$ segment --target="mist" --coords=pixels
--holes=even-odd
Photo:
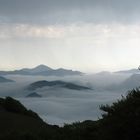
[[[96,120],[101,117],[102,112],[99,109],[100,105],[105,104],[109,104],[118,99],[123,95],[127,95],[128,87],[122,88],[121,84],[123,84],[127,79],[131,78],[132,74],[121,74],[106,72],[100,72],[102,73],[90,74],[85,74],[81,76],[62,76],[64,77],[56,76],[36,76],[14,75],[8,75],[4,77],[15,81],[11,83],[0,83],[0,97],[10,96],[15,98],[28,108],[38,113],[41,118],[48,123],[52,124],[56,124],[61,126],[65,124],[65,123],[69,123],[86,120]],[[40,80],[52,81],[59,80],[67,82],[74,83],[78,85],[85,86],[90,88],[90,90],[74,90],[68,89],[61,87],[56,86],[52,87],[48,87],[39,88],[34,91],[41,96],[41,98],[29,97],[25,97],[33,92],[26,89],[30,84]]]

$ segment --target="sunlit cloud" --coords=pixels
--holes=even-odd
[[[68,39],[69,38],[87,38],[96,40],[100,39],[100,41],[106,39],[121,39],[128,38],[129,39],[136,38],[134,39],[139,38],[140,30],[140,25],[138,24],[133,25],[115,24],[95,24],[91,23],[91,24],[86,23],[80,24],[72,24],[68,25],[44,26],[39,26],[24,24],[17,24],[13,25],[3,24],[0,25],[0,37],[1,39],[6,38],[54,38],[59,39],[64,38]]]
[[[14,68],[17,67],[32,67],[41,63],[43,63],[52,67],[57,68],[62,67],[70,69],[85,71],[95,71],[106,70],[115,71],[121,69],[137,67],[139,64],[140,57],[139,53],[140,49],[140,24],[104,24],[82,23],[74,23],[76,24],[60,25],[50,25],[52,26],[44,25],[44,26],[25,24],[12,24],[11,26],[7,24],[0,25],[0,32],[1,46],[0,50],[1,62],[5,61],[5,65],[3,68],[10,65]],[[33,54],[30,52],[34,52]]]
[[[35,26],[24,24],[17,24],[15,25],[1,25],[0,28],[0,37],[1,39],[12,38],[61,38],[63,36],[64,32],[62,28],[55,27],[51,26],[47,26],[43,27],[39,26]]]

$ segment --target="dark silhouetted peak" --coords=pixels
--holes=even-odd
[[[27,89],[30,90],[35,90],[39,88],[42,88],[47,86],[51,87],[58,86],[56,87],[61,87],[69,89],[78,90],[87,90],[91,88],[88,87],[79,85],[68,82],[60,81],[59,80],[53,81],[48,81],[42,80],[44,81],[38,81],[33,83],[29,85]]]
[[[5,111],[21,114],[26,115],[31,117],[36,118],[41,120],[39,116],[37,114],[30,110],[28,110],[18,101],[10,97],[6,97],[5,99],[0,98],[0,103],[1,109],[2,107]]]

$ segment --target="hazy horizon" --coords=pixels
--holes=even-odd
[[[140,54],[139,56],[140,48],[140,36],[139,38],[140,30],[140,10],[139,6],[140,2],[139,0],[101,0],[70,0],[72,1],[64,0],[14,0],[11,1],[7,0],[0,0],[0,70],[12,70],[27,67],[31,68],[43,63],[44,64],[56,69],[61,67],[63,68],[77,70],[84,72],[114,71],[126,69],[136,68],[139,66]]]
[[[137,69],[137,66],[136,68],[132,67],[134,68],[131,68],[127,69],[129,68],[123,69],[117,69],[113,71],[107,70],[103,70],[93,71],[89,71],[85,70],[87,71],[83,71],[76,69],[71,69],[73,68],[69,69],[71,68],[59,67],[51,67],[45,64],[39,64],[34,66],[30,67],[32,66],[28,67],[18,67],[7,69],[6,68],[0,69],[0,71],[9,71],[20,70],[25,68],[26,69],[27,68],[32,69],[37,67],[43,65],[55,70],[63,68],[61,69],[73,70],[74,71],[78,71],[82,72],[86,74],[90,74],[94,73],[92,74],[103,72],[108,72],[113,73],[114,72],[125,71],[135,69]]]

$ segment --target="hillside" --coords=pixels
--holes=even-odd
[[[92,121],[88,120],[87,121],[74,123],[70,125],[66,125],[61,128],[57,126],[49,125],[43,122],[37,114],[27,109],[21,104],[17,101],[9,97],[4,99],[0,98],[0,114],[1,112],[0,119],[0,140],[139,140],[140,138],[140,90],[133,90],[128,93],[127,97],[124,97],[111,105],[101,105],[100,109],[104,112],[100,119],[96,121]]]
[[[45,134],[45,137],[49,137],[49,135],[53,132],[49,132],[52,131],[52,127],[54,132],[57,127],[48,125],[34,112],[30,110],[27,110],[21,103],[16,100],[15,100],[10,97],[8,97],[4,99],[0,98],[0,140],[42,140]]]

